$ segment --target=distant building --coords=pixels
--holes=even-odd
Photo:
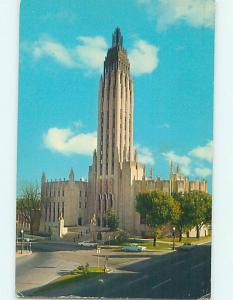
[[[93,155],[93,162],[89,169],[88,182],[76,181],[72,170],[68,181],[46,182],[45,177],[42,177],[42,193],[43,213],[40,228],[46,231],[58,222],[60,213],[64,219],[64,226],[88,226],[93,216],[95,216],[97,229],[102,231],[106,226],[106,211],[111,208],[115,210],[119,218],[119,227],[135,234],[140,234],[146,230],[145,225],[141,222],[139,214],[135,211],[135,202],[136,196],[139,192],[157,190],[164,191],[168,193],[190,191],[194,190],[207,192],[207,180],[199,180],[191,181],[181,174],[178,164],[175,173],[173,169],[173,161],[171,164],[170,179],[164,180],[159,177],[153,177],[153,170],[150,171],[150,176],[146,178],[146,168],[139,160],[137,150],[134,151],[133,134],[134,94],[133,82],[130,72],[130,65],[126,50],[123,47],[123,38],[118,27],[112,35],[112,46],[108,51],[104,63],[104,70],[99,83],[98,110],[98,124],[97,147]]]
[[[47,181],[44,173],[41,180],[41,183],[42,215],[40,225],[40,231],[48,233],[52,228],[57,226],[60,217],[64,218],[64,227],[73,227],[80,226],[84,225],[87,221],[87,203],[88,199],[87,197],[88,183],[82,179],[78,181],[75,180],[74,173],[72,169],[71,169],[68,180],[63,180]]]

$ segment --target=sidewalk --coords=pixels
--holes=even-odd
[[[16,253],[16,258],[18,258],[30,255],[32,254],[32,251],[24,250],[23,250],[21,255],[21,250],[17,250]]]

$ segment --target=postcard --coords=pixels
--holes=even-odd
[[[211,248],[213,116],[214,22],[215,7],[213,0],[114,0],[49,0],[45,1],[21,0],[20,25],[18,141],[16,240],[16,293],[18,297],[66,297],[182,299],[210,298],[211,293]]]

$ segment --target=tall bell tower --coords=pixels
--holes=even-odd
[[[134,102],[133,89],[133,84],[130,73],[130,65],[126,50],[123,47],[123,38],[120,29],[116,28],[112,36],[112,47],[108,51],[104,63],[104,67],[103,74],[100,79],[99,87],[98,108],[98,127],[97,150],[97,177],[100,181],[100,185],[102,185],[99,192],[104,193],[112,192],[112,185],[107,183],[116,175],[117,168],[122,166],[123,161],[133,161],[133,106]]]

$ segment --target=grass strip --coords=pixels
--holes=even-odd
[[[77,283],[83,280],[98,276],[99,275],[105,272],[103,268],[93,267],[89,267],[88,270],[81,270],[78,268],[75,269],[69,273],[61,276],[55,280],[50,283],[43,286],[39,288],[31,294],[34,296],[38,296],[42,293],[50,291],[54,289],[62,289],[66,287],[68,285],[73,283]]]

